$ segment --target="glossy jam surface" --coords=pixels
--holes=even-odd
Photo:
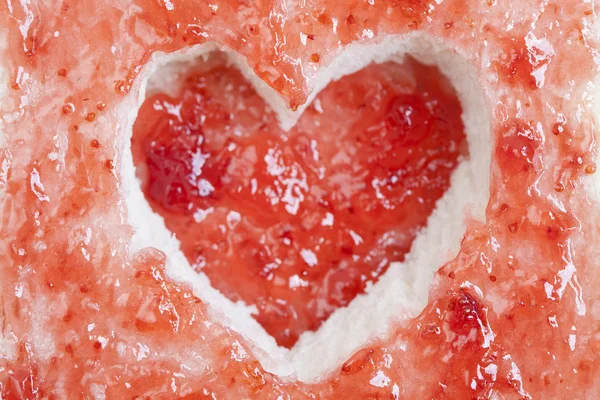
[[[1,51],[0,154],[0,390],[2,398],[265,398],[476,399],[499,398],[600,398],[600,298],[598,205],[592,186],[595,179],[594,148],[597,117],[591,103],[598,71],[597,4],[586,0],[501,2],[472,0],[446,0],[259,2],[235,1],[192,2],[141,0],[126,2],[104,0],[96,2],[4,2],[0,7],[5,23],[0,24]],[[392,325],[384,337],[374,338],[348,360],[330,368],[332,372],[311,384],[269,374],[256,359],[252,345],[223,325],[185,285],[176,284],[164,274],[165,255],[151,248],[129,255],[131,232],[127,219],[120,169],[128,142],[123,128],[129,122],[117,106],[136,96],[138,74],[154,53],[174,51],[213,40],[238,52],[267,84],[281,93],[293,109],[305,101],[318,73],[345,45],[415,32],[443,42],[470,65],[483,89],[491,120],[491,184],[485,221],[473,221],[467,229],[457,258],[439,268],[429,292],[429,303],[419,316]],[[282,163],[302,159],[283,154],[294,147],[273,138],[282,151]],[[302,121],[337,121],[315,116],[315,103]],[[347,99],[320,102],[323,108],[343,107]],[[296,138],[309,137],[312,131],[300,124]],[[207,153],[208,138],[200,146],[200,155]],[[282,203],[278,217],[291,215]],[[378,168],[365,167],[374,177]],[[341,332],[338,341],[353,332]]]
[[[222,65],[187,78],[178,98],[159,93],[147,99],[139,112],[132,139],[134,155],[147,199],[182,243],[182,249],[194,268],[207,274],[213,286],[233,300],[257,306],[257,319],[282,346],[291,347],[303,331],[314,330],[336,309],[346,305],[387,270],[390,262],[403,261],[413,240],[449,184],[451,174],[465,145],[460,104],[449,84],[436,69],[411,61],[403,65],[392,63],[373,65],[329,85],[317,98],[290,132],[281,131],[273,114],[235,68]]]

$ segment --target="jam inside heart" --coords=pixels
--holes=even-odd
[[[459,100],[446,78],[435,68],[408,58],[404,63],[373,64],[330,85],[321,92],[290,132],[280,130],[275,116],[238,70],[220,61],[187,75],[177,96],[160,93],[145,99],[134,127],[132,150],[143,190],[153,210],[163,216],[167,226],[180,240],[182,250],[194,268],[207,274],[213,286],[230,299],[257,306],[256,320],[283,346],[292,347],[302,332],[316,329],[335,310],[346,305],[382,275],[393,261],[403,261],[414,239],[450,184],[450,176],[467,149]]]

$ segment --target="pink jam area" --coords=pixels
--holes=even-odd
[[[450,86],[437,69],[412,61],[402,65],[392,63],[373,65],[329,85],[316,99],[290,132],[281,131],[275,117],[236,69],[220,66],[187,78],[181,92],[174,98],[159,93],[147,99],[139,112],[133,135],[134,161],[137,165],[147,199],[182,243],[181,248],[194,268],[207,274],[213,286],[233,300],[257,306],[257,319],[281,346],[291,347],[303,331],[316,329],[336,309],[346,305],[387,270],[390,262],[403,261],[411,243],[447,187],[465,142],[459,101]]]
[[[594,192],[585,188],[596,179],[594,159],[597,118],[590,102],[597,91],[596,4],[582,0],[545,1],[445,0],[260,2],[234,1],[191,2],[144,0],[120,2],[106,0],[91,7],[90,2],[4,2],[0,7],[5,23],[0,24],[0,94],[0,311],[0,392],[3,399],[40,398],[126,398],[379,399],[600,398],[600,257],[598,223],[600,211]],[[227,327],[183,284],[173,282],[165,273],[166,255],[152,248],[129,255],[132,231],[128,225],[121,172],[124,151],[130,144],[123,128],[130,122],[125,115],[138,96],[140,72],[156,51],[169,52],[212,41],[238,52],[267,84],[279,92],[293,109],[305,102],[320,70],[346,45],[383,40],[389,34],[404,35],[416,32],[446,46],[470,65],[482,88],[491,120],[490,159],[490,189],[485,221],[473,221],[467,229],[456,259],[439,267],[429,291],[429,305],[415,318],[380,321],[373,309],[373,324],[384,323],[388,333],[363,344],[351,357],[310,383],[268,373],[255,356],[260,350]],[[293,149],[268,128],[272,143],[281,149],[281,163],[304,162],[308,178],[312,161],[284,153]],[[310,135],[315,103],[294,131],[296,140]],[[347,98],[321,101],[324,110],[345,106]],[[355,333],[347,329],[331,340],[343,341]],[[326,156],[326,137],[319,137],[317,148]],[[314,354],[315,368],[326,362],[323,354]],[[278,218],[291,216],[280,201]],[[323,114],[323,123],[347,123]],[[375,175],[381,171],[369,164],[366,173]],[[202,144],[228,149],[207,140]]]

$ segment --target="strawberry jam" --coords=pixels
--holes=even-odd
[[[596,171],[598,44],[596,1],[582,0],[501,2],[496,0],[282,1],[217,0],[206,2],[168,0],[94,1],[6,1],[0,7],[0,202],[0,397],[4,399],[121,398],[249,399],[591,399],[600,398],[600,249],[600,209]],[[490,179],[485,219],[470,221],[455,258],[437,269],[424,310],[410,318],[399,308],[396,319],[380,321],[377,308],[364,311],[381,332],[312,382],[299,381],[288,368],[278,377],[260,349],[227,326],[186,284],[172,280],[164,271],[172,260],[154,247],[130,253],[133,232],[128,219],[136,210],[126,207],[124,171],[134,104],[152,56],[215,43],[236,53],[294,109],[305,103],[321,72],[347,47],[367,56],[369,48],[352,45],[395,45],[391,37],[417,41],[410,48],[421,55],[439,50],[440,70],[467,67],[481,87],[456,86],[461,101],[481,93],[484,101],[477,110],[462,109],[492,137],[478,142],[477,132],[466,129],[471,158],[488,151],[492,164],[480,168]],[[456,115],[443,115],[444,106],[459,110],[458,103],[434,70],[409,62],[373,65],[324,89],[290,132],[280,132],[270,111],[235,71],[221,67],[190,75],[178,93],[148,98],[133,143],[144,191],[155,210],[166,218],[193,266],[211,276],[212,283],[230,297],[257,305],[259,321],[274,332],[285,332],[278,341],[289,346],[301,330],[314,329],[332,310],[345,304],[394,260],[400,260],[446,185],[461,152],[462,135]],[[332,348],[363,328],[357,324],[330,337]],[[319,368],[326,356],[314,350],[306,368]],[[216,254],[235,263],[235,277],[231,265],[217,260]],[[492,115],[488,125],[475,119],[481,115]],[[421,159],[437,168],[419,168]]]
[[[176,99],[160,93],[148,98],[140,110],[133,134],[134,161],[139,165],[144,191],[154,210],[164,216],[168,228],[181,240],[183,251],[195,269],[206,273],[214,286],[232,299],[257,306],[257,319],[281,346],[291,347],[304,330],[313,330],[337,308],[344,306],[386,271],[390,262],[403,261],[416,235],[446,189],[464,143],[460,104],[449,84],[437,69],[411,60],[403,65],[391,63],[370,66],[327,86],[290,132],[281,131],[273,115],[236,69],[216,66],[203,74],[190,76]]]

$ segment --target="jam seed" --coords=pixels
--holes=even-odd
[[[62,107],[62,113],[65,114],[69,114],[73,112],[74,112],[75,109],[73,104],[72,103],[68,103]]]
[[[587,165],[586,165],[585,169],[585,173],[590,175],[595,173],[596,171],[596,165],[595,163],[591,163]]]

